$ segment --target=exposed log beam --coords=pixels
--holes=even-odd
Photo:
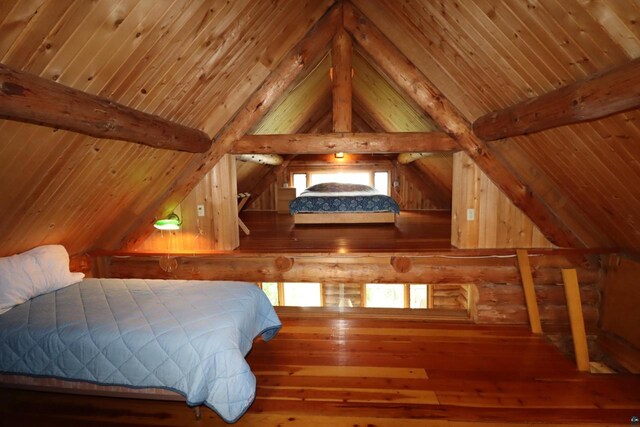
[[[408,164],[420,159],[431,156],[433,154],[430,152],[414,152],[410,153],[402,153],[398,155],[398,162],[402,164]]]
[[[487,175],[539,228],[548,240],[559,246],[572,247],[583,246],[577,237],[561,223],[552,211],[498,159],[490,148],[472,132],[470,125],[426,77],[363,15],[349,3],[344,3],[344,25],[353,38],[385,74],[426,112],[446,132],[456,140],[459,144]]]
[[[250,162],[262,164],[275,166],[280,165],[283,161],[282,155],[274,154],[243,154],[237,156],[237,160],[245,162]]]
[[[486,141],[532,133],[560,126],[593,120],[640,107],[640,57],[613,69],[593,75],[586,79],[520,103],[505,109],[487,114],[476,120],[473,125],[473,130],[478,137]]]
[[[257,123],[263,118],[266,114],[287,91],[300,74],[311,69],[325,52],[340,22],[341,12],[340,4],[329,9],[308,34],[287,54],[253,94],[235,116],[221,131],[210,150],[191,163],[167,190],[167,192],[146,210],[125,234],[113,233],[116,237],[99,243],[103,248],[112,248],[133,249],[140,245],[153,230],[153,221],[171,212],[230,149],[235,141],[242,137]]]
[[[438,152],[443,152],[455,151],[459,149],[457,143],[445,133],[438,132],[420,133],[407,132],[405,133],[343,133],[321,134],[269,135],[246,135],[235,143],[230,152],[234,154],[261,153],[300,154],[325,154],[338,152],[359,153],[389,153],[421,151]]]
[[[333,76],[332,93],[333,106],[332,127],[334,132],[352,132],[352,42],[350,37],[344,29],[340,27],[334,37],[332,45]]]
[[[31,123],[80,133],[95,137],[128,141],[157,148],[198,153],[203,153],[211,147],[211,138],[202,131],[184,126],[147,113],[142,112],[94,95],[0,64],[0,118]]]

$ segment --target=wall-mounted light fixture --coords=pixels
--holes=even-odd
[[[334,154],[335,158],[342,159],[340,158],[344,158],[344,153],[342,152],[338,152]]]
[[[171,212],[166,218],[157,220],[154,224],[154,228],[161,230],[179,230],[182,223],[180,219],[177,214]]]

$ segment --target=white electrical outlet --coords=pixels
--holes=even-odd
[[[471,208],[467,209],[467,220],[470,221],[474,221],[475,219],[475,210],[476,209]]]
[[[205,215],[205,205],[201,204],[197,205],[197,215],[200,217],[204,217]]]

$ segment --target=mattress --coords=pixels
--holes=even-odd
[[[244,358],[251,348],[254,338],[260,335],[266,340],[273,338],[282,325],[263,291],[251,283],[165,280],[113,279],[86,279],[80,283],[34,298],[0,315],[0,372],[86,381],[93,383],[141,388],[153,387],[175,391],[183,395],[189,405],[206,405],[216,412],[227,422],[234,422],[248,409],[255,397],[256,380]]]
[[[302,194],[290,202],[290,214],[304,213],[377,212],[393,212],[399,215],[400,209],[396,201],[392,198],[382,194],[372,187],[361,185],[333,183],[326,183],[313,186],[304,191]]]

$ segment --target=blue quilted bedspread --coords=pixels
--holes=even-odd
[[[235,422],[251,404],[255,396],[256,381],[244,357],[251,348],[254,338],[261,334],[265,340],[272,339],[282,325],[264,293],[253,284],[228,282],[100,279],[87,279],[82,282],[33,299],[12,309],[0,316],[0,371],[86,381],[103,384],[137,387],[155,387],[173,390],[185,395],[188,405],[206,404],[228,422]]]

